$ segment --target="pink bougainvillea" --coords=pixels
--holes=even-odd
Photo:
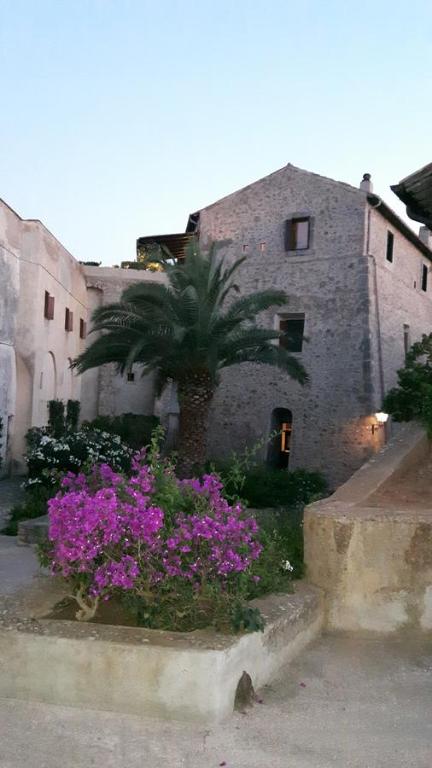
[[[136,454],[130,478],[115,472],[105,464],[96,467],[90,475],[68,473],[63,479],[61,490],[49,503],[49,525],[50,559],[53,572],[73,581],[80,610],[80,618],[87,619],[94,615],[100,599],[108,599],[119,590],[142,594],[164,589],[175,580],[187,582],[195,592],[212,583],[225,590],[230,580],[247,571],[260,554],[261,546],[258,540],[258,527],[254,518],[247,516],[240,505],[230,505],[222,495],[222,485],[217,475],[206,475],[200,480],[177,481],[171,472],[163,471],[156,477],[151,467],[145,463],[145,454]]]

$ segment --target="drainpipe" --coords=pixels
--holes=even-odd
[[[382,346],[381,333],[380,308],[379,303],[377,272],[377,266],[375,257],[369,252],[370,246],[371,212],[371,208],[378,208],[382,202],[381,198],[378,198],[378,202],[373,205],[368,201],[367,221],[366,244],[366,256],[371,259],[373,264],[373,287],[376,315],[377,336],[376,340],[377,344],[379,376],[381,393],[381,402],[379,405],[380,408],[384,398],[385,392]]]

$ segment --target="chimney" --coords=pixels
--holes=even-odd
[[[422,242],[427,246],[432,249],[432,232],[427,226],[423,225],[419,227],[419,237]]]
[[[371,181],[371,174],[369,173],[363,173],[363,178],[360,184],[360,189],[367,193],[372,193],[373,191],[373,185]]]

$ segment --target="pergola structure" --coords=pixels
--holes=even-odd
[[[409,217],[414,220],[422,223],[432,230],[432,163],[429,164],[411,174],[403,179],[397,184],[390,186],[392,190],[406,206],[406,212]]]

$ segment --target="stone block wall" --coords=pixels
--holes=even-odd
[[[370,456],[377,446],[369,425],[374,396],[370,371],[368,265],[364,250],[365,194],[351,187],[289,166],[201,211],[200,238],[203,246],[217,240],[221,255],[229,261],[245,254],[246,260],[236,275],[241,295],[267,288],[284,289],[289,297],[287,312],[304,313],[306,341],[299,356],[310,375],[310,384],[302,387],[277,370],[263,366],[241,366],[224,372],[214,403],[209,431],[211,453],[220,456],[253,444],[271,430],[271,414],[275,407],[289,408],[294,416],[290,468],[303,467],[323,470],[334,485],[344,480]],[[312,237],[308,251],[286,252],[284,246],[284,221],[298,212],[310,215],[313,225]],[[276,312],[267,312],[260,320],[268,327],[274,327],[277,320]],[[264,446],[257,458],[265,458],[266,450]]]
[[[290,468],[304,467],[323,470],[333,487],[345,480],[384,444],[384,430],[373,431],[374,413],[381,409],[383,393],[396,383],[396,372],[404,361],[404,327],[409,329],[410,344],[432,328],[431,279],[426,294],[421,289],[421,267],[429,259],[394,224],[390,224],[381,211],[370,206],[365,191],[289,166],[284,168],[200,211],[199,230],[201,244],[206,247],[213,241],[227,262],[244,255],[245,261],[236,276],[241,295],[268,288],[281,288],[288,294],[287,313],[304,313],[306,341],[299,356],[310,375],[310,383],[302,388],[282,373],[264,366],[242,366],[225,371],[214,401],[209,430],[211,455],[228,457],[232,450],[241,450],[245,443],[252,445],[270,433],[272,410],[287,407],[293,415]],[[300,215],[310,216],[311,239],[308,250],[286,252],[284,241],[284,226],[287,219]],[[394,256],[392,265],[386,259],[387,230],[394,234]],[[277,327],[278,315],[274,312],[263,313],[261,322],[268,327]],[[265,459],[267,447],[257,453],[257,459]]]
[[[411,346],[414,342],[420,340],[423,333],[427,334],[432,331],[432,274],[428,275],[428,284],[426,293],[421,289],[421,274],[424,263],[430,271],[431,263],[427,256],[423,253],[389,222],[383,217],[378,208],[370,210],[369,233],[369,280],[371,343],[373,347],[375,364],[373,375],[378,408],[382,399],[382,395],[397,383],[397,370],[404,365],[405,353],[405,345]],[[393,262],[388,261],[386,255],[388,231],[393,235]],[[381,349],[379,349],[379,337],[381,341]]]

